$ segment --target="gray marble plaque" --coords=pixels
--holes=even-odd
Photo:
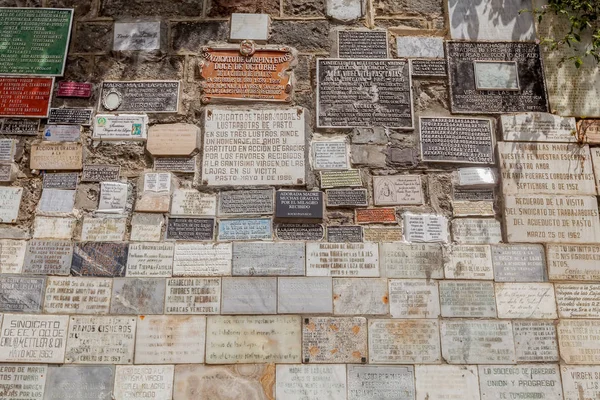
[[[477,366],[434,365],[415,365],[416,380],[417,400],[480,400],[479,385]]]
[[[401,399],[412,400],[415,398],[414,369],[412,366],[368,366],[348,365],[348,400],[396,400]]]
[[[48,277],[45,294],[44,309],[44,313],[53,314],[108,314],[111,296],[112,284],[112,279],[108,278],[76,277]]]
[[[471,318],[484,317],[496,318],[496,306],[494,294],[494,282],[460,281],[440,281],[439,286],[441,311],[442,317],[469,317]]]
[[[331,314],[333,311],[332,298],[332,278],[328,277],[278,277],[278,286],[277,311],[280,314]]]
[[[547,245],[547,251],[549,276],[550,280],[593,281],[600,280],[600,245],[591,245],[559,244],[557,245]]]
[[[304,275],[305,255],[305,243],[249,242],[245,243],[241,242],[233,242],[233,255],[232,274],[239,276],[248,276],[252,275],[261,276],[299,276]]]
[[[437,318],[440,314],[440,307],[438,282],[434,280],[418,279],[389,279],[389,307],[392,318]]]
[[[15,312],[38,313],[41,311],[43,300],[43,295],[46,283],[46,279],[42,277],[8,276],[0,276],[0,311],[5,312]]]
[[[55,241],[49,240],[33,239],[28,242],[27,251],[24,262],[23,273],[49,275],[69,275],[71,267],[73,248],[71,241]]]
[[[387,279],[371,278],[358,279],[352,278],[333,278],[333,300],[334,314],[339,315],[384,315],[389,313],[388,286]]]
[[[361,226],[339,225],[341,226],[327,226],[327,241],[334,243],[358,243],[363,242],[363,227]]]
[[[444,360],[450,364],[514,364],[516,360],[512,326],[511,321],[487,320],[441,320],[442,355]]]
[[[277,278],[259,278],[255,277],[251,278],[224,277],[222,280],[222,301],[221,314],[277,314]]]
[[[164,225],[164,217],[162,214],[140,213],[134,213],[131,222],[130,241],[143,242],[157,242],[161,241],[164,235],[162,233],[162,229]]]
[[[165,296],[165,287],[166,283],[164,278],[115,278],[113,281],[113,287],[111,301],[111,314],[163,314]]]
[[[513,399],[515,398],[559,400],[563,399],[560,373],[558,365],[548,364],[522,364],[511,368],[501,365],[479,366],[479,375],[482,398],[489,400]]]
[[[0,364],[0,396],[5,400],[41,400],[43,399],[48,367],[47,365],[4,364]]]
[[[382,277],[393,278],[414,278],[443,279],[444,275],[443,266],[443,257],[442,246],[437,244],[417,244],[395,243],[380,243],[381,267],[381,273]]]
[[[223,191],[219,193],[219,215],[266,215],[273,214],[274,210],[274,189],[260,189],[257,190]]]
[[[303,319],[302,350],[302,358],[304,363],[331,363],[335,362],[346,363],[367,363],[367,320],[363,317],[313,317]]]
[[[219,314],[221,301],[221,278],[170,278],[166,282],[165,314]]]
[[[86,216],[83,219],[81,234],[81,240],[84,242],[120,242],[124,240],[127,229],[127,218],[119,218],[105,217],[95,218]]]
[[[517,362],[559,362],[559,355],[556,332],[556,328],[553,321],[513,321],[513,329]]]
[[[530,244],[518,245],[504,244],[491,245],[494,273],[494,280],[498,282],[542,282],[547,280],[546,273],[546,262],[543,245]]]
[[[436,364],[441,362],[439,323],[437,319],[407,319],[403,320],[383,319],[369,319],[369,363],[400,364]]]
[[[333,364],[331,365],[276,365],[276,399],[294,400],[315,399],[342,400],[346,400],[347,396],[346,379],[346,366]]]
[[[115,366],[49,366],[46,382],[47,389],[44,396],[44,400],[113,400],[112,394],[115,371]]]
[[[114,398],[118,400],[121,399],[157,399],[172,400],[174,369],[174,365],[147,365],[125,366],[116,366],[116,372],[114,388]]]

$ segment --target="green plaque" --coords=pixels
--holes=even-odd
[[[8,8],[0,7],[0,74],[27,75],[40,75],[59,76],[63,75],[70,35],[73,15],[73,9],[33,8]]]

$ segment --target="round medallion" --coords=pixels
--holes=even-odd
[[[251,40],[243,40],[240,44],[240,53],[244,56],[249,57],[247,56],[252,56],[255,52],[255,43]]]
[[[122,96],[119,92],[114,89],[110,89],[104,96],[102,102],[104,108],[111,111],[117,110],[120,106],[122,102]]]

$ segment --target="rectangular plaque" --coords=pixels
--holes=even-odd
[[[218,234],[218,240],[222,241],[249,240],[271,240],[273,235],[272,230],[272,222],[270,218],[256,218],[252,219],[222,219],[219,221]]]
[[[550,280],[594,281],[600,280],[600,245],[581,245],[557,244],[557,245],[547,245],[547,252],[549,276]]]
[[[556,301],[553,284],[549,283],[495,283],[496,301],[498,309],[498,317],[504,319],[557,319]]]
[[[305,268],[305,243],[251,242],[245,243],[236,241],[233,245],[233,255],[232,274],[238,276],[303,276]]]
[[[120,174],[120,166],[116,165],[96,165],[84,164],[83,169],[81,181],[84,182],[96,182],[115,181],[119,180]]]
[[[0,395],[4,396],[5,400],[42,400],[44,395],[44,391],[46,380],[46,374],[48,369],[47,365],[4,364],[0,364],[0,371],[2,371],[2,375],[0,375]]]
[[[50,104],[54,82],[54,78],[40,78],[30,77],[26,78],[10,77],[0,77],[0,93],[2,97],[0,104],[0,116],[5,117],[18,117],[45,118],[48,116]],[[2,62],[0,61],[0,70],[2,67]],[[0,49],[0,59],[1,61],[2,56]],[[2,12],[0,11],[0,19]]]
[[[196,173],[196,162],[197,156],[193,157],[160,157],[154,159],[154,170],[159,171],[167,171],[183,173]]]
[[[8,163],[10,164],[0,164],[0,182],[11,182],[15,180],[16,178],[16,168],[17,170],[16,164],[12,163]]]
[[[500,222],[492,218],[458,218],[452,220],[452,237],[455,242],[462,244],[494,244],[502,242],[502,235]]]
[[[148,140],[146,144],[146,150],[153,156],[180,156],[189,157],[197,148],[199,143],[198,141],[200,134],[200,128],[193,124],[178,123],[176,124],[160,124],[152,125],[148,130]]]
[[[120,277],[125,276],[125,272],[128,253],[128,243],[122,243],[95,242],[81,243],[79,242],[74,245],[71,273],[74,276]]]
[[[301,400],[311,398],[325,398],[329,400],[346,400],[346,365],[299,365],[276,365],[276,399]]]
[[[365,363],[367,354],[367,319],[363,317],[312,317],[303,319],[302,350],[302,358],[304,363],[330,363],[334,362],[353,363]]]
[[[553,321],[538,321],[514,320],[513,327],[517,361],[522,362],[555,362],[559,361],[559,354],[556,336],[556,328]]]
[[[137,112],[160,113],[177,113],[179,108],[180,81],[103,81],[101,88],[100,101],[98,107],[99,112]]]
[[[49,366],[48,370],[46,392],[44,396],[44,400],[63,400],[70,397],[79,399],[92,400],[112,400],[114,381],[115,367],[107,365],[95,366],[75,366],[71,365],[67,366]]]
[[[494,270],[494,280],[497,282],[542,282],[546,280],[546,259],[543,245],[527,244],[520,245],[508,244],[492,245],[492,259]]]
[[[537,112],[530,112],[508,115],[502,115],[500,118],[500,125],[502,130],[503,140],[508,141],[539,142],[562,142],[573,143],[577,141],[577,137],[574,134],[577,130],[575,118],[568,118],[547,113]]]
[[[495,186],[497,182],[495,170],[488,167],[469,167],[465,168],[459,168],[457,172],[457,185],[463,189],[469,189],[485,187],[491,187]]]
[[[131,222],[130,240],[140,242],[160,242],[163,237],[162,229],[164,225],[164,218],[163,214],[141,213],[134,213]]]
[[[600,396],[600,388],[597,384],[600,377],[600,366],[568,366],[566,365],[561,368],[562,384],[564,395],[564,400],[594,399],[594,397]]]
[[[306,276],[343,276],[366,277],[379,277],[379,256],[378,245],[375,243],[306,243]]]
[[[346,278],[333,278],[333,306],[335,315],[385,315],[389,314],[389,306],[388,283],[387,279],[369,278],[364,279]]]
[[[78,183],[79,177],[79,172],[73,172],[69,173],[43,173],[43,189],[76,189]]]
[[[18,135],[33,136],[37,136],[39,132],[40,121],[39,119],[19,118],[0,118],[0,134],[7,135]]]
[[[220,191],[219,195],[219,215],[241,215],[245,214],[250,215],[256,214],[261,215],[273,214],[274,210],[273,195],[273,189],[260,189],[257,190]]]
[[[277,224],[275,227],[276,237],[281,240],[302,241],[319,241],[323,239],[324,235],[324,228],[322,224],[311,224],[307,223],[297,224],[289,223],[291,224]]]
[[[333,312],[332,300],[332,278],[326,277],[294,277],[290,278],[284,277],[278,277],[277,304],[277,311],[281,314],[319,314],[323,313],[330,314]]]
[[[62,81],[58,82],[57,97],[66,97],[83,98],[87,98],[91,97],[93,87],[92,83],[84,82],[79,82]]]
[[[232,243],[176,243],[174,253],[173,276],[212,276],[231,275]]]
[[[366,366],[348,365],[348,400],[393,400],[400,393],[408,399],[414,399],[415,393],[414,374],[414,367],[410,366]]]
[[[479,216],[495,216],[494,203],[489,201],[453,201],[452,205],[453,217]]]
[[[48,124],[82,125],[86,126],[90,126],[92,122],[92,117],[94,113],[94,108],[51,108],[49,111],[48,120]]]
[[[404,225],[404,233],[405,239],[409,242],[437,242],[448,243],[448,222],[447,218],[441,215],[429,214],[413,214],[408,212],[403,215]]]
[[[417,396],[418,400],[440,399],[455,400],[480,400],[479,385],[477,366],[434,365],[415,365]]]
[[[562,319],[558,321],[557,330],[561,361],[567,364],[596,364],[600,363],[600,343],[597,339],[600,332],[600,320],[594,319],[583,320],[567,319]]]
[[[442,320],[441,325],[442,357],[448,364],[514,364],[516,360],[512,325],[510,321],[488,320]]]
[[[307,220],[322,220],[324,212],[323,199],[323,192],[317,191],[297,191],[281,190],[276,192],[275,203],[276,212],[275,217],[280,220],[292,220],[296,219]]]
[[[23,187],[0,187],[0,223],[15,223],[17,220],[21,203],[23,192]]]
[[[81,235],[81,241],[88,241],[100,242],[107,241],[117,241],[115,242],[123,241],[127,230],[127,218],[115,218],[107,217],[95,218],[85,216],[83,220]]]
[[[396,40],[397,56],[400,58],[411,58],[415,57],[428,58],[444,58],[444,46],[443,48],[444,38],[437,36],[413,36],[397,35]]]
[[[212,216],[216,215],[217,194],[203,193],[193,189],[178,189],[173,192],[170,211],[170,215],[177,216],[186,216],[201,215]]]
[[[116,369],[114,388],[114,395],[116,399],[147,398],[168,399],[172,399],[174,369],[174,365],[158,365],[154,366],[140,365],[131,366],[119,365]]]
[[[444,275],[443,266],[443,256],[441,244],[417,244],[395,243],[380,243],[381,269],[381,273],[382,277],[395,278],[414,278],[443,279]]]
[[[414,77],[447,77],[447,69],[446,60],[442,59],[414,59],[410,61],[411,63],[411,75]]]
[[[47,240],[33,239],[28,242],[28,246],[24,264],[23,273],[49,275],[69,275],[71,266],[73,247],[71,241]]]
[[[149,243],[129,243],[126,277],[171,277],[172,271],[174,243],[157,243],[151,242]]]
[[[381,205],[419,205],[423,204],[424,198],[421,179],[421,175],[393,175],[391,176],[374,176],[373,181],[374,203],[376,206]]]
[[[114,26],[114,30],[113,51],[152,51],[161,49],[161,42],[165,42],[166,29],[160,21],[142,21],[138,22],[117,22]],[[164,32],[161,32],[161,28],[164,28]]]
[[[372,226],[364,226],[363,229],[364,242],[395,242],[402,241],[403,239],[402,229],[399,227],[388,227],[388,228]]]
[[[369,363],[402,364],[435,364],[441,362],[440,349],[439,321],[432,319],[399,320],[381,319],[369,319]]]
[[[111,303],[110,314],[142,315],[149,314],[162,314],[164,311],[164,303],[166,287],[164,278],[113,278],[113,288],[111,296]]]
[[[350,170],[338,171],[320,171],[320,187],[323,188],[350,187],[362,187],[363,185],[360,170],[356,169],[348,169]]]
[[[451,106],[452,113],[485,114],[497,114],[526,111],[533,112],[548,112],[548,105],[542,69],[542,63],[539,45],[534,43],[498,42],[474,42],[446,41],[446,52],[448,60]],[[491,80],[486,80],[486,75],[481,72],[481,65],[494,68]],[[502,84],[496,82],[507,76],[501,72],[508,72],[509,81]],[[508,62],[514,62],[510,68]]]
[[[74,205],[76,192],[75,190],[49,189],[43,189],[42,194],[38,203],[38,206],[36,211],[38,215],[53,215],[64,216],[72,213]]]
[[[108,114],[97,114],[94,118],[94,122],[92,138],[98,140],[145,140],[147,137],[147,129],[148,119],[147,115],[127,114],[112,115]]]
[[[326,207],[364,207],[368,206],[368,195],[366,189],[329,189],[325,191],[326,195]]]
[[[495,193],[494,189],[479,189],[475,190],[471,189],[466,189],[454,187],[452,193],[453,200],[458,201],[484,201],[495,202]]]
[[[494,164],[494,141],[491,119],[432,117],[419,117],[420,129],[420,141],[422,160],[426,162],[440,162],[480,164]]]
[[[493,280],[493,270],[491,254],[491,250],[489,245],[477,245],[453,244],[448,250],[445,268],[445,275],[447,279],[466,279]]]
[[[338,140],[336,141],[313,141],[312,146],[313,170],[345,170],[349,168],[348,151],[346,142]]]
[[[76,125],[45,125],[43,132],[43,140],[55,142],[76,142],[80,140],[81,132],[81,127]]]
[[[43,143],[32,144],[31,149],[30,168],[40,170],[82,170],[82,164],[83,152],[81,143],[57,143],[41,142]]]
[[[51,314],[108,314],[112,287],[112,279],[108,278],[74,277],[48,277],[44,303],[44,312]]]
[[[44,277],[7,276],[0,276],[0,311],[5,312],[14,312],[37,313],[41,311],[43,300],[43,294],[46,282]]]
[[[203,155],[202,180],[204,184],[213,186],[240,185],[254,186],[261,185],[304,185],[306,168],[305,155],[305,122],[303,108],[286,108],[284,109],[247,109],[243,110],[213,109],[206,110]]]
[[[356,223],[361,224],[377,223],[388,224],[396,224],[396,209],[392,207],[387,208],[381,208],[359,209],[355,209],[355,217]]]
[[[77,221],[75,218],[59,218],[36,216],[33,223],[33,238],[72,239],[73,232]]]
[[[524,364],[511,368],[507,368],[503,366],[479,366],[479,374],[482,397],[489,400],[496,399],[525,398],[536,399],[562,399],[562,389],[560,373],[558,365],[546,364]]]
[[[0,239],[0,274],[17,274],[21,273],[24,262],[24,258],[26,254],[27,242],[26,240],[22,240]]]
[[[283,47],[279,49],[253,49],[254,53],[246,56],[240,54],[240,48],[204,48],[202,52],[202,61],[199,66],[202,78],[203,99],[207,103],[213,100],[227,99],[287,102],[291,100],[290,94],[292,89],[291,82],[291,67],[294,57],[289,48]]]
[[[437,281],[420,279],[391,279],[389,282],[389,310],[392,318],[438,318],[440,315],[440,306],[438,285]]]
[[[169,217],[167,220],[166,240],[213,240],[214,236],[215,221],[214,218],[175,218]]]
[[[17,141],[14,139],[0,139],[0,162],[13,162],[14,160],[16,149]]]
[[[234,13],[231,14],[230,23],[229,40],[233,42],[248,40],[254,40],[258,42],[266,42],[269,36],[270,18],[268,14]]]
[[[354,243],[363,241],[363,226],[327,226],[327,241],[333,243]]]
[[[221,294],[221,278],[172,278],[166,280],[166,292],[164,313],[168,314],[220,314]]]
[[[340,59],[322,58],[317,60],[317,126],[321,128],[342,128],[380,126],[402,129],[413,129],[412,84],[409,65],[407,60],[382,59],[378,60],[360,59]],[[369,95],[374,89],[379,95],[375,97]]]
[[[492,318],[496,318],[496,303],[494,295],[494,282],[462,281],[439,281],[439,286],[441,313],[442,317],[458,317],[479,318],[483,317]]]
[[[221,314],[277,314],[277,278],[273,277],[224,277],[222,280],[222,299]]]
[[[363,59],[385,59],[389,57],[388,46],[388,35],[386,30],[338,30],[338,58]]]
[[[555,284],[556,298],[560,318],[600,318],[600,305],[597,300],[600,295],[600,285],[596,284],[579,283],[567,284],[559,284]]]

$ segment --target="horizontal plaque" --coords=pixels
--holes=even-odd
[[[0,116],[5,117],[18,117],[45,118],[48,116],[53,87],[54,82],[54,78],[28,78],[6,77],[0,77],[0,91],[3,95],[3,101],[0,107]],[[2,55],[0,52],[0,59],[1,61]],[[0,60],[0,69],[2,65]]]
[[[349,168],[348,151],[346,141],[337,140],[335,141],[313,141],[312,146],[313,170],[345,170]]]
[[[384,59],[389,57],[388,44],[388,33],[384,30],[337,30],[338,40],[338,58],[363,59]]]
[[[342,226],[327,226],[327,241],[334,243],[342,243],[346,242],[348,243],[363,242],[363,226]]]
[[[495,193],[494,189],[466,189],[455,187],[453,189],[452,196],[454,201],[486,201],[495,202]]]
[[[332,278],[326,277],[278,277],[277,304],[277,312],[281,314],[331,314],[333,311],[332,300]]]
[[[565,400],[578,400],[582,398],[587,398],[592,399],[600,395],[600,387],[598,387],[597,383],[600,376],[600,366],[571,366],[563,365],[561,367],[562,385]]]
[[[598,364],[600,361],[600,343],[597,339],[600,329],[600,320],[591,320],[560,319],[558,323],[557,330],[561,361],[567,364]]]
[[[468,279],[489,280],[493,280],[493,271],[491,250],[489,245],[479,245],[453,244],[448,249],[447,256],[447,261],[445,265],[445,277],[448,279]]]
[[[442,356],[447,363],[452,364],[514,364],[516,360],[512,325],[510,321],[488,320],[442,320],[441,324]]]
[[[218,241],[253,240],[272,240],[272,222],[270,218],[257,218],[255,219],[222,219],[219,221],[218,236]]]
[[[203,193],[193,189],[178,189],[173,192],[170,209],[170,215],[175,216],[188,216],[201,215],[212,216],[216,215],[217,194]]]
[[[76,189],[78,183],[79,177],[79,172],[73,172],[69,173],[43,173],[43,188],[54,189]]]
[[[386,227],[368,226],[364,226],[363,229],[364,242],[395,242],[402,241],[403,239],[402,229],[399,227]]]
[[[479,385],[477,366],[434,365],[417,365],[415,368],[417,395],[417,400],[441,399],[480,400]]]
[[[111,303],[110,314],[136,315],[161,314],[164,312],[165,286],[165,279],[161,278],[114,278],[111,299]]]
[[[174,243],[158,243],[150,242],[148,243],[129,243],[126,277],[171,277],[172,271]]]
[[[459,168],[457,172],[458,186],[464,189],[469,189],[495,186],[497,182],[495,170],[488,167],[468,167],[466,168]]]
[[[233,243],[233,260],[232,271],[233,275],[242,276],[303,276],[305,268],[305,247],[304,243],[251,242],[247,243],[239,242]]]
[[[323,199],[323,192],[317,191],[297,191],[281,190],[276,192],[275,201],[275,217],[279,220],[292,220],[296,219],[305,220],[322,220],[324,212]]]
[[[438,244],[417,244],[395,243],[380,243],[381,269],[381,273],[382,277],[395,278],[414,278],[443,279],[444,273],[442,264],[443,260],[442,246]]]
[[[42,194],[38,203],[37,211],[38,215],[67,215],[72,213],[74,205],[76,192],[75,190],[49,189],[43,189]]]
[[[324,228],[322,224],[311,224],[307,223],[295,224],[291,223],[287,224],[282,223],[275,226],[276,237],[281,240],[302,241],[321,241],[324,237]]]
[[[273,277],[224,277],[222,280],[222,299],[221,314],[277,314],[277,278]]]
[[[511,244],[499,245],[492,245],[492,258],[494,269],[494,280],[497,282],[541,282],[547,280],[546,275],[546,260],[543,246],[532,244],[517,245]]]
[[[82,170],[83,149],[81,143],[57,143],[41,142],[43,143],[32,144],[31,149],[30,168],[38,170]]]
[[[346,400],[346,365],[299,365],[276,365],[276,399],[299,400],[310,398],[318,398],[323,397],[332,400]]]
[[[16,135],[33,136],[37,136],[39,132],[40,123],[40,119],[18,118],[0,118],[0,134],[7,135]]]
[[[73,256],[71,270],[72,276],[88,276],[111,277],[121,277],[125,275],[128,252],[128,243],[91,242],[86,243],[75,243],[73,251]]]
[[[145,140],[147,136],[147,130],[148,118],[146,115],[124,114],[117,115],[103,114],[97,114],[94,118],[94,122],[92,138],[98,140]]]
[[[48,366],[39,364],[28,365],[22,364],[0,364],[0,369],[3,373],[0,377],[0,393],[8,400],[42,400],[44,395],[44,391]]]
[[[5,312],[14,312],[37,313],[41,311],[43,301],[43,297],[46,281],[44,277],[34,277],[16,276],[0,276],[0,311]]]
[[[123,365],[117,365],[116,370],[114,389],[114,395],[116,399],[145,398],[157,398],[168,399],[172,398],[174,369],[174,365],[158,365],[154,366],[142,365],[129,366]]]
[[[368,207],[368,195],[366,189],[328,189],[325,191],[326,195],[326,207]]]
[[[516,354],[518,362],[555,362],[559,361],[559,355],[556,334],[556,327],[552,321],[514,320],[513,327]]]
[[[389,296],[383,299],[389,298],[389,310],[392,318],[438,318],[440,315],[440,305],[438,283],[432,280],[416,279],[391,279],[389,282]]]
[[[502,242],[502,235],[500,222],[492,218],[460,218],[458,219],[453,219],[451,228],[452,232],[452,237],[455,242],[462,244],[494,244]]]
[[[28,243],[27,251],[24,264],[23,273],[50,275],[70,275],[73,246],[70,241],[32,239]]]
[[[43,312],[51,314],[108,314],[111,296],[112,284],[112,279],[108,278],[74,277],[48,277]]]
[[[93,87],[92,83],[85,82],[81,82],[59,81],[56,97],[68,97],[83,98],[87,98],[91,97]]]
[[[231,13],[230,22],[229,40],[233,42],[248,40],[254,40],[258,42],[266,42],[269,36],[270,19],[268,14],[261,14],[239,13]]]
[[[138,21],[134,22],[116,22],[114,26],[113,46],[113,50],[118,51],[152,51],[161,49],[161,43],[165,41],[166,27],[161,21]]]
[[[356,169],[351,169],[343,171],[320,171],[320,187],[323,188],[350,187],[363,187],[362,179],[360,174],[360,170]]]
[[[381,208],[359,209],[355,209],[355,217],[356,223],[360,224],[379,223],[385,224],[387,223],[392,224],[396,224],[396,209],[392,207],[390,208]]]
[[[597,300],[600,295],[600,285],[596,284],[581,283],[561,284],[556,283],[555,287],[559,318],[600,318],[600,305]]]
[[[439,286],[441,313],[442,317],[460,317],[479,318],[483,317],[492,318],[496,318],[496,303],[494,295],[494,282],[460,281],[440,281]]]
[[[177,124],[159,124],[151,126],[148,130],[148,139],[146,145],[146,149],[152,156],[188,156],[198,148],[198,142],[200,135],[200,129],[197,125],[179,123]]]
[[[453,217],[479,216],[495,216],[494,203],[489,201],[453,201],[452,205]]]
[[[165,314],[220,314],[221,294],[221,278],[171,278],[166,280]]]
[[[524,113],[508,115],[501,115],[500,122],[504,141],[511,141],[536,142],[565,142],[572,143],[576,142],[576,137],[574,134],[577,130],[575,118],[567,118],[547,113],[537,112]]]
[[[563,398],[559,366],[550,364],[524,364],[510,368],[503,366],[479,366],[479,374],[482,397],[486,399],[498,399],[523,397],[527,398],[550,399],[562,400]]]
[[[260,215],[273,214],[274,210],[273,195],[273,189],[260,189],[258,190],[221,191],[219,194],[219,215],[241,215],[246,214],[251,215],[256,214]]]
[[[162,230],[164,223],[164,218],[163,214],[141,213],[134,213],[131,222],[130,240],[138,242],[160,242],[164,236]]]
[[[82,399],[87,398],[91,400],[112,400],[112,394],[114,382],[115,367],[107,365],[101,366],[80,366],[67,365],[63,366],[49,366],[48,370],[46,392],[44,396],[44,400],[61,400],[71,397]]]
[[[409,242],[435,242],[448,243],[448,222],[447,218],[441,215],[429,214],[413,214],[408,212],[403,214],[404,226],[404,233],[405,239]]]
[[[174,253],[173,272],[173,276],[212,276],[231,275],[232,243],[176,243]]]
[[[397,56],[400,58],[411,58],[415,57],[430,58],[444,58],[444,49],[443,47],[444,41],[442,37],[430,36],[410,36],[398,35],[396,39]]]
[[[330,363],[334,362],[351,363],[366,363],[367,359],[367,319],[363,317],[312,317],[303,319],[302,342],[302,358],[304,363]]]
[[[379,253],[377,243],[306,243],[306,276],[330,276],[379,277]]]
[[[196,173],[196,161],[197,157],[195,156],[193,157],[160,157],[154,159],[154,170],[159,171],[167,171],[183,173]]]
[[[166,240],[213,240],[214,236],[214,229],[215,222],[214,218],[175,218],[169,217],[167,220]]]
[[[375,205],[419,205],[423,204],[424,198],[421,179],[420,175],[394,175],[390,176],[373,176],[373,196]]]
[[[446,60],[442,59],[414,59],[410,61],[411,63],[411,75],[414,77],[445,77],[448,75],[447,70]]]
[[[498,317],[505,319],[557,319],[556,301],[553,284],[549,283],[495,283],[496,301],[498,309]]]
[[[60,218],[52,217],[36,216],[33,223],[33,238],[69,239],[71,239],[76,225],[76,218]]]
[[[369,278],[362,279],[348,278],[333,278],[333,303],[335,315],[385,315],[389,314],[389,308],[388,283],[387,279]]]
[[[92,242],[107,242],[112,241],[119,242],[124,240],[127,228],[127,218],[117,218],[105,217],[95,218],[86,216],[83,219],[81,234],[81,240],[85,242],[89,241]]]
[[[552,245],[547,245],[547,252],[549,276],[550,280],[594,281],[600,280],[600,245],[578,245],[562,244]]]
[[[166,81],[106,81],[102,82],[99,106],[99,112],[137,112],[160,113],[177,113],[179,106],[180,81]]]
[[[410,320],[369,319],[369,363],[402,364],[435,364],[441,362],[439,324],[438,320],[430,319]]]
[[[94,108],[51,108],[49,111],[48,120],[48,124],[77,125],[91,126],[92,121],[92,117],[94,113]]]

